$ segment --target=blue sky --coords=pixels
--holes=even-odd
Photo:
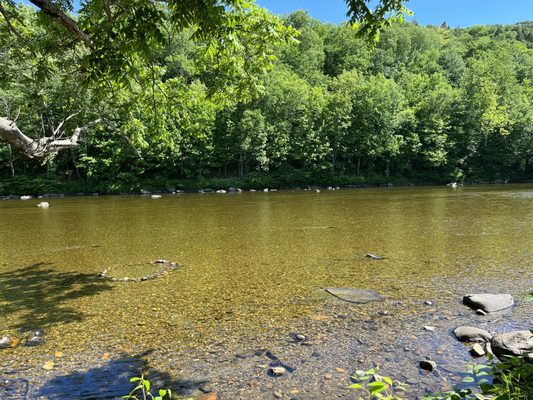
[[[533,0],[411,0],[405,5],[415,13],[415,18],[421,25],[439,25],[445,21],[450,27],[465,27],[484,24],[509,24],[533,19]],[[277,14],[287,13],[299,9],[307,9],[312,17],[327,22],[338,23],[344,21],[347,8],[344,0],[256,0],[258,4]]]

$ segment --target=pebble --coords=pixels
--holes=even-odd
[[[284,375],[287,371],[284,367],[278,366],[276,367],[271,367],[269,370],[270,373],[275,376],[280,376]]]
[[[434,305],[433,304],[433,302],[429,301],[425,301],[424,304],[430,306]]]
[[[335,368],[335,371],[339,373],[346,373],[347,371],[345,369],[341,368]]]
[[[437,329],[433,326],[424,326],[424,328],[423,326],[424,330],[433,332]]]
[[[283,398],[283,394],[279,391],[274,391],[273,394],[274,397],[277,398]]]
[[[433,361],[427,360],[423,360],[419,362],[419,366],[423,369],[427,371],[434,371],[437,367],[436,363]]]
[[[324,375],[324,379],[328,380],[332,379],[333,375],[329,373],[328,373]]]
[[[481,309],[477,309],[475,312],[476,314],[484,316],[488,314],[483,310]]]
[[[300,341],[304,341],[308,338],[305,335],[301,334],[296,334],[295,337],[296,340]]]
[[[477,343],[475,344],[474,344],[470,351],[470,354],[475,357],[481,357],[485,355],[486,354],[485,351],[482,346],[478,343]]]
[[[11,347],[12,342],[10,338],[6,336],[1,339],[0,340],[0,349],[3,349]]]

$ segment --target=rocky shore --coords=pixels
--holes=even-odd
[[[291,331],[273,330],[258,337],[242,337],[236,342],[230,342],[221,333],[220,342],[209,344],[201,348],[185,348],[171,352],[164,348],[141,352],[108,349],[103,341],[96,340],[92,350],[70,357],[56,352],[52,357],[47,351],[33,353],[33,358],[24,369],[13,358],[19,349],[2,339],[2,384],[0,388],[0,398],[59,399],[70,393],[82,393],[80,399],[98,399],[117,398],[129,389],[128,378],[143,371],[155,387],[168,387],[181,396],[202,400],[227,399],[275,398],[299,400],[324,399],[352,399],[357,396],[349,387],[356,370],[380,366],[382,372],[406,383],[410,391],[404,398],[417,398],[425,393],[448,390],[460,382],[467,364],[483,362],[480,358],[493,351],[495,355],[533,353],[533,336],[528,330],[532,325],[526,320],[531,304],[519,301],[517,305],[479,315],[476,310],[492,309],[495,304],[509,305],[511,298],[505,295],[493,297],[485,295],[465,296],[464,304],[473,305],[472,300],[477,300],[473,310],[451,299],[417,299],[410,302],[397,302],[370,291],[354,291],[348,288],[326,288],[323,309],[299,322],[291,321],[287,327]],[[405,309],[412,313],[412,318],[405,318]],[[515,312],[520,315],[518,324],[514,319]],[[38,332],[37,337],[44,337],[46,333]]]

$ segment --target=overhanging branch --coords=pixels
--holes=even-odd
[[[70,17],[64,12],[53,4],[48,0],[29,0],[43,12],[49,16],[55,19],[64,27],[70,32],[82,41],[88,48],[93,49],[94,45],[88,34],[81,29],[78,25],[76,21]]]
[[[102,121],[101,117],[81,127],[76,127],[70,137],[65,139],[58,139],[59,127],[56,131],[54,135],[37,139],[33,139],[24,134],[17,126],[15,122],[0,116],[0,138],[9,143],[30,158],[43,158],[62,149],[76,147],[80,136],[83,132],[92,126]]]

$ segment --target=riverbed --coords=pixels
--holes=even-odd
[[[191,397],[216,391],[219,399],[312,399],[357,398],[357,393],[348,388],[354,371],[379,366],[380,372],[410,384],[410,399],[430,390],[445,390],[455,383],[468,363],[488,361],[471,359],[467,348],[452,337],[449,330],[466,323],[497,332],[532,328],[533,302],[526,302],[523,295],[533,288],[533,185],[489,186],[357,189],[349,190],[165,195],[157,200],[147,196],[70,197],[47,199],[50,209],[37,208],[38,199],[0,201],[0,335],[24,340],[29,330],[43,330],[44,344],[33,347],[20,346],[0,351],[0,378],[8,382],[0,386],[0,398],[103,399],[127,394],[129,378],[144,371],[156,384],[172,388],[178,394]],[[460,303],[466,293],[512,293],[516,302],[514,309],[496,316],[478,316]],[[385,297],[385,301],[362,304],[346,303],[324,292],[326,286],[373,290]],[[131,282],[156,271],[158,258],[177,263],[181,266],[152,280]],[[421,371],[417,362],[428,357],[438,362],[437,372]],[[283,364],[287,372],[281,377],[271,376],[269,367]],[[98,277],[105,269],[107,277],[121,278],[120,283]],[[383,260],[368,259],[366,253],[384,256]],[[306,337],[304,341],[294,339],[297,333]]]

